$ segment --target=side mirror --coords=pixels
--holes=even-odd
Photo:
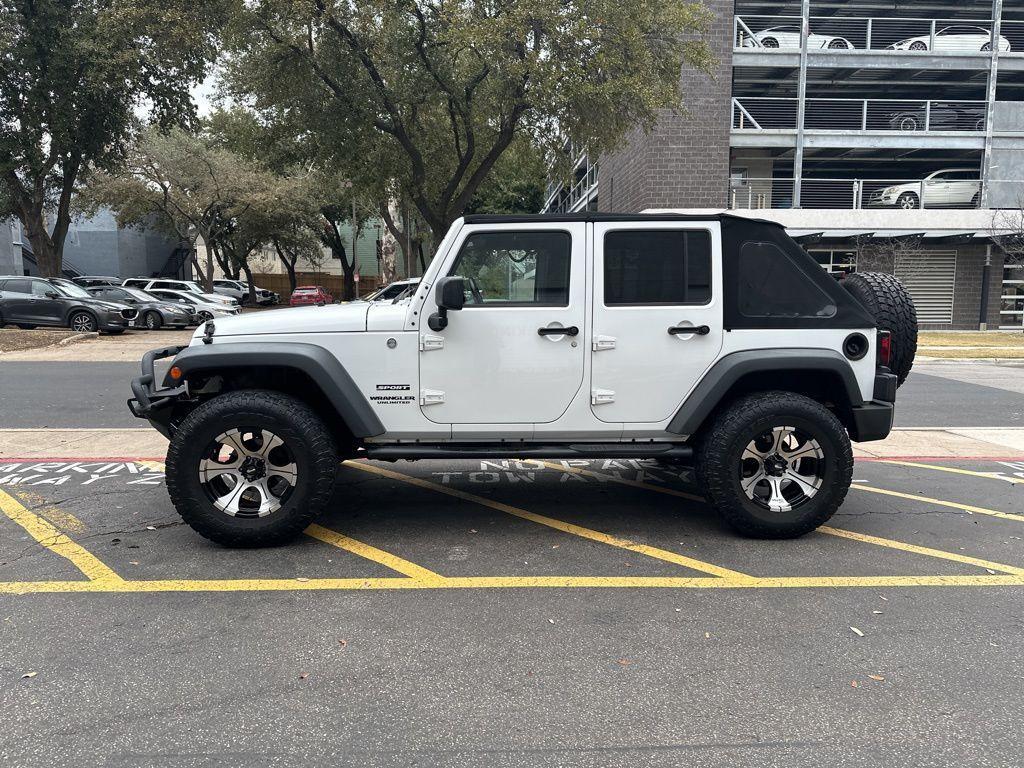
[[[456,311],[461,310],[465,304],[464,282],[463,278],[459,276],[442,277],[437,281],[435,291],[435,300],[438,306],[438,311],[432,314],[428,319],[428,325],[432,331],[442,331],[447,327],[448,323],[447,311]]]
[[[53,299],[59,299],[61,295],[55,291],[46,291],[44,295],[48,298]]]

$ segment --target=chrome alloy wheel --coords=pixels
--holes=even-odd
[[[824,475],[824,451],[817,440],[801,430],[790,426],[778,426],[759,435],[749,442],[742,454],[740,462],[740,485],[749,500],[760,506],[774,512],[787,512],[812,498],[821,488]]]
[[[216,508],[230,516],[254,518],[267,516],[280,509],[294,490],[298,474],[294,458],[286,443],[278,436],[267,430],[240,428],[222,433],[211,442],[199,463],[199,479],[204,492]]]

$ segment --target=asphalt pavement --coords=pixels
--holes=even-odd
[[[128,412],[125,402],[131,395],[128,382],[139,372],[138,363],[66,361],[57,362],[7,361],[0,360],[0,392],[2,396],[0,427],[128,427],[143,424]],[[898,394],[896,427],[1001,427],[1024,426],[1024,365],[998,364],[977,362],[969,364],[929,363],[918,364]]]
[[[1024,599],[1024,483],[1024,462],[946,462],[945,470],[858,461],[857,484],[828,530],[786,543],[741,539],[723,527],[708,507],[678,494],[693,492],[685,474],[647,462],[424,462],[341,469],[334,509],[311,534],[288,546],[258,551],[225,550],[208,543],[182,524],[167,499],[158,463],[0,463],[0,494],[8,495],[0,519],[0,762],[9,765],[213,766],[791,766],[1009,766],[1024,751]],[[34,546],[28,531],[58,525],[71,539]],[[973,504],[975,511],[940,505],[943,500]]]

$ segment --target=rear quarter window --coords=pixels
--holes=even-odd
[[[772,242],[748,241],[741,246],[738,263],[739,272],[738,308],[741,315],[752,318],[829,318],[835,316],[837,308],[833,300],[798,267],[781,248]]]

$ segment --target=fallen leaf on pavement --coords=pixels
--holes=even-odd
[[[854,681],[851,681],[851,687],[856,688],[860,687],[859,686],[858,682],[856,680],[852,680]]]
[[[859,629],[856,627],[851,626],[850,628],[856,635],[860,637],[864,637],[865,636],[863,632]]]
[[[347,640],[339,638],[338,642],[342,647],[346,647],[347,645]]]
[[[299,674],[299,678],[300,680],[304,680],[308,678],[308,673],[304,672]]]
[[[617,663],[624,666],[628,665],[632,663],[629,659],[621,658],[617,660]]]
[[[31,671],[26,673],[21,676],[22,679],[31,678],[35,677],[38,673],[35,671]]]
[[[873,680],[876,681],[884,681],[885,678],[881,676],[870,674],[869,673],[868,677]]]

